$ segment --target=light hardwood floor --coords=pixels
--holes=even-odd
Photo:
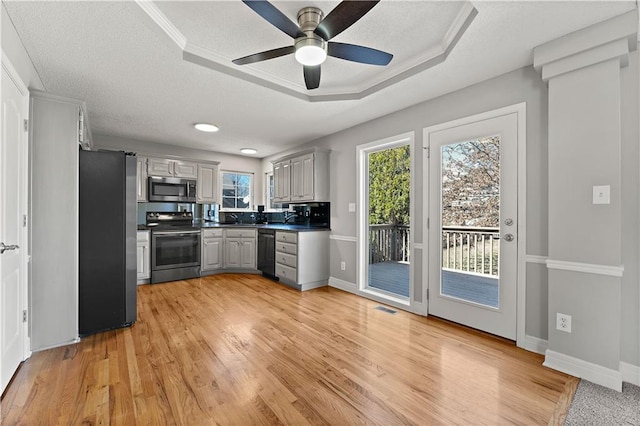
[[[376,310],[377,303],[329,287],[301,293],[258,276],[225,274],[198,279],[138,287],[138,322],[129,328],[86,337],[78,344],[36,353],[22,365],[2,400],[2,424],[120,424],[124,425],[201,424],[245,425],[254,424],[421,424],[561,424],[578,380],[542,366],[543,357],[517,348],[512,342],[439,320],[399,311],[395,315]]]

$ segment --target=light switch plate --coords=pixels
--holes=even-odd
[[[610,204],[610,185],[602,185],[600,186],[593,186],[593,204]]]
[[[351,212],[355,212],[356,210],[356,204],[354,203],[349,203],[348,206],[348,211]]]

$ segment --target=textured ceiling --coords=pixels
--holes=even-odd
[[[87,101],[92,132],[207,150],[238,154],[241,147],[250,146],[258,149],[258,157],[266,156],[527,65],[532,63],[532,48],[555,38],[635,8],[635,1],[475,2],[477,14],[445,61],[358,100],[323,102],[310,102],[223,72],[219,72],[184,60],[182,49],[135,2],[30,2],[10,1],[3,3],[39,74],[47,91]],[[159,2],[153,3],[190,42],[214,52],[220,57],[231,59],[264,50],[287,45],[291,40],[240,2]],[[436,1],[428,2],[383,0],[363,19],[337,37],[336,41],[361,44],[394,53],[398,57],[388,67],[391,71],[426,49],[436,41],[465,3]],[[375,75],[378,68],[336,60],[324,64],[321,87],[345,89]],[[258,64],[259,71],[302,85],[302,73],[291,56]],[[278,0],[275,5],[293,19],[302,5],[317,5],[327,13],[336,5],[335,1],[290,2]],[[216,134],[202,134],[193,129],[192,124],[201,121],[214,122],[222,128]]]

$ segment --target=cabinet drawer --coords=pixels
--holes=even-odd
[[[297,254],[297,246],[296,244],[280,242],[276,242],[276,251],[279,252],[290,254]]]
[[[225,229],[225,233],[226,237],[237,238],[255,238],[256,236],[256,230],[254,229],[246,229],[233,228],[229,229]]]
[[[222,237],[223,235],[223,229],[202,229],[202,238],[218,237]]]
[[[148,231],[137,231],[137,242],[149,242],[150,238],[150,232]]]
[[[276,234],[276,241],[278,242],[297,243],[297,233],[293,232],[283,232],[277,231]]]
[[[281,264],[295,268],[297,267],[297,257],[294,255],[277,252],[275,258],[276,262],[280,264]]]
[[[276,276],[279,278],[295,283],[297,283],[297,273],[296,269],[280,264],[276,264]]]

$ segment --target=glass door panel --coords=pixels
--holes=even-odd
[[[499,231],[500,205],[500,136],[493,136],[476,140],[446,144],[441,147],[441,186],[440,191],[442,211],[440,220],[442,236],[442,256],[440,288],[441,295],[493,308],[499,308],[499,269],[500,235]]]
[[[411,178],[409,145],[396,147],[368,153],[368,271],[367,288],[385,294],[408,299],[410,288],[410,196]]]

